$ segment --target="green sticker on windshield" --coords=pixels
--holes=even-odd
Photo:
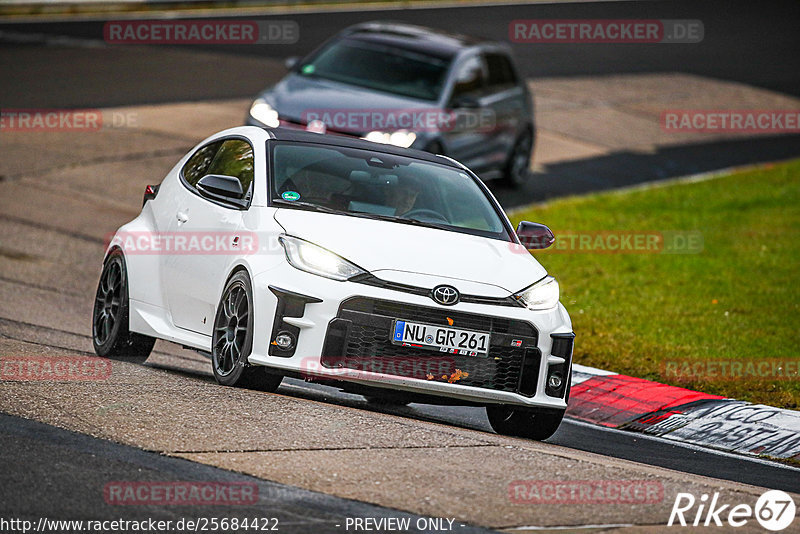
[[[308,64],[303,66],[301,70],[303,74],[310,74],[314,73],[316,67],[312,64]]]
[[[300,199],[300,195],[298,192],[292,191],[286,191],[281,194],[282,198],[287,201],[296,201]]]

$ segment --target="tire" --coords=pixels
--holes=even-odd
[[[503,183],[507,186],[514,188],[518,188],[524,185],[527,181],[530,174],[529,169],[533,147],[533,134],[531,130],[525,130],[517,139],[505,165]]]
[[[254,322],[252,288],[249,278],[245,271],[239,271],[230,278],[220,300],[215,317],[212,339],[212,371],[217,382],[222,385],[250,388],[273,392],[278,388],[282,380],[281,375],[267,373],[267,367],[251,365],[246,361],[252,350]]]
[[[544,440],[552,436],[559,427],[564,416],[564,411],[552,412],[538,412],[533,410],[505,405],[491,405],[486,407],[487,416],[492,427],[498,434],[527,438],[537,440]]]
[[[119,250],[115,250],[106,258],[96,293],[92,317],[92,339],[95,352],[98,356],[117,359],[135,363],[143,363],[148,357],[155,343],[155,338],[135,333],[129,331],[129,310],[128,283],[126,265],[123,254]]]

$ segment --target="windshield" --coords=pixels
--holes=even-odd
[[[498,210],[486,195],[475,179],[462,170],[405,157],[364,150],[303,143],[274,142],[272,146],[270,195],[273,203],[292,208],[334,212],[354,216],[382,219],[399,223],[420,225],[508,241],[512,240]]]
[[[309,61],[300,66],[298,73],[304,76],[315,76],[387,93],[395,94],[418,99],[432,101],[437,100],[442,89],[450,61],[423,54],[361,41],[354,39],[343,39],[330,44]]]

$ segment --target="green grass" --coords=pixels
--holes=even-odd
[[[644,254],[553,251],[534,251],[534,255],[561,284],[561,300],[571,314],[576,335],[575,362],[730,397],[794,409],[800,407],[800,378],[777,380],[770,376],[720,379],[699,373],[687,379],[663,373],[666,362],[735,361],[747,363],[767,360],[800,361],[800,160],[695,183],[684,183],[649,189],[562,199],[516,214],[513,221],[528,220],[548,224],[556,234],[611,231],[634,232],[699,231],[703,238],[703,252],[691,254],[648,253]]]

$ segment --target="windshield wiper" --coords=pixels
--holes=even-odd
[[[349,212],[350,213],[357,216],[372,219],[381,220],[431,228],[440,229],[448,229],[447,226],[439,224],[421,221],[414,219],[409,219],[396,216],[383,215],[366,212],[354,211]]]
[[[347,213],[329,207],[308,202],[300,201],[287,201],[275,199],[274,198],[273,203],[289,207],[294,206],[298,206],[311,209],[315,211],[326,213],[345,214]]]
[[[447,225],[443,225],[421,221],[414,219],[409,219],[396,216],[383,215],[359,211],[348,211],[338,210],[322,205],[301,201],[287,201],[274,199],[273,203],[289,207],[293,206],[305,208],[324,213],[329,213],[341,215],[346,215],[364,218],[387,221],[438,229],[448,229]]]

